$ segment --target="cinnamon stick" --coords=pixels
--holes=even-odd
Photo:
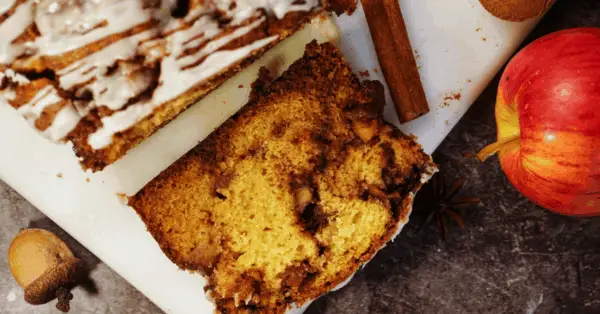
[[[399,120],[403,123],[413,120],[429,112],[429,108],[407,31],[398,0],[361,0],[370,31],[381,67],[395,105]]]

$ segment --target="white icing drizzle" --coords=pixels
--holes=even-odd
[[[249,18],[255,14],[258,9],[264,9],[269,15],[274,15],[279,19],[283,19],[288,12],[299,11],[308,11],[310,10],[319,4],[318,0],[303,0],[303,2],[294,4],[295,0],[215,0],[215,5],[222,11],[227,12],[227,16],[233,19],[234,24]]]
[[[27,119],[30,124],[34,124],[41,114],[46,108],[63,100],[57,93],[56,89],[52,85],[48,85],[37,92],[37,93],[27,104],[23,105],[17,109],[17,112]]]
[[[35,57],[59,55],[85,46],[114,34],[120,33],[152,20],[159,21],[158,25],[141,33],[120,39],[56,72],[60,88],[72,92],[82,99],[74,100],[61,109],[50,126],[42,133],[53,140],[62,140],[93,108],[106,107],[114,112],[102,118],[102,126],[88,137],[88,142],[93,149],[103,149],[112,142],[113,135],[128,129],[149,115],[157,107],[177,97],[206,80],[220,73],[256,50],[264,47],[277,40],[278,36],[264,38],[235,49],[222,50],[226,45],[256,29],[266,20],[259,9],[263,9],[269,14],[282,18],[290,11],[307,11],[318,5],[318,0],[307,0],[301,3],[293,4],[295,0],[221,0],[207,1],[197,6],[183,18],[174,18],[170,15],[176,4],[177,0],[161,0],[158,7],[142,8],[143,0],[30,0],[18,6],[16,11],[0,25],[0,64],[9,64],[17,57],[24,55]],[[53,86],[42,89],[31,102],[17,110],[33,125],[45,108],[62,100]],[[17,44],[12,43],[31,23],[35,23],[41,34],[33,41]],[[223,11],[231,20],[226,29],[235,29],[223,36],[224,29],[214,17],[215,10]],[[27,84],[26,78],[6,71],[0,74],[0,82],[7,78],[19,84]],[[159,84],[148,97],[133,104],[128,104],[157,81]],[[16,0],[0,0],[0,12],[8,10]],[[8,89],[3,91],[4,98],[15,91]],[[160,66],[160,77],[156,77],[157,73]],[[252,23],[242,23],[251,19]]]
[[[261,19],[244,27],[239,28],[233,32],[216,40],[209,43],[195,55],[199,59],[205,57],[207,58],[197,66],[184,70],[180,69],[191,64],[190,60],[186,57],[176,61],[176,54],[172,54],[168,57],[163,59],[161,66],[161,71],[164,75],[161,76],[160,85],[157,89],[154,94],[153,102],[159,104],[163,103],[174,98],[178,95],[183,93],[196,84],[220,72],[229,66],[238,61],[255,50],[260,49],[278,38],[277,36],[273,36],[259,40],[240,48],[232,50],[225,50],[214,52],[219,48],[236,39],[243,36],[262,23],[265,19]]]
[[[81,89],[80,92],[85,91],[91,92],[95,99],[88,104],[88,108],[105,106],[112,110],[119,110],[132,98],[140,94],[149,87],[152,82],[152,75],[145,75],[149,72],[144,70],[141,65],[137,64],[120,63],[116,72],[108,76],[103,76],[101,80],[97,80]]]
[[[41,55],[56,55],[79,48],[112,34],[125,31],[150,20],[151,12],[142,8],[142,1],[138,0],[84,0],[80,6],[72,4],[73,0],[43,0],[37,5],[35,21],[39,28],[42,36],[38,37],[33,45],[37,49],[37,53]],[[62,2],[63,8],[53,9],[53,3]]]
[[[167,39],[170,43],[172,47],[171,54],[176,58],[183,54],[185,50],[195,47],[204,42],[213,38],[221,32],[218,23],[212,20],[209,16],[206,15],[199,18],[189,29],[185,29],[174,33]],[[206,50],[209,45],[214,45],[214,42],[210,42],[207,46],[195,54],[185,56],[182,60],[178,60],[178,64],[182,67],[189,65],[199,59],[202,55],[210,52]],[[245,33],[255,27],[254,23],[251,28],[246,31],[243,28],[241,31]],[[222,39],[227,42],[228,42],[227,38]],[[265,20],[263,19],[258,24]],[[239,29],[235,31],[240,31]]]
[[[162,85],[155,91],[152,102],[132,105],[121,111],[117,112],[111,116],[102,118],[103,127],[100,128],[94,133],[89,136],[88,141],[90,145],[93,149],[100,149],[107,146],[112,142],[112,138],[114,134],[128,129],[148,115],[157,107],[165,101],[174,98],[197,83],[217,73],[246,56],[251,52],[267,45],[277,39],[277,35],[256,41],[246,46],[233,50],[216,52],[207,57],[203,63],[196,67],[185,71],[178,71],[168,72],[167,78],[161,81]],[[177,65],[173,57],[163,59],[162,70],[177,69]]]
[[[60,87],[68,91],[75,86],[89,81],[95,79],[93,83],[87,85],[85,89],[93,93],[94,100],[88,107],[101,106],[106,106],[113,110],[119,110],[132,97],[136,95],[136,91],[139,84],[135,81],[129,79],[128,75],[120,75],[106,76],[105,74],[108,68],[114,64],[115,60],[126,60],[134,56],[140,43],[144,40],[151,38],[156,32],[151,30],[129,37],[125,38],[95,53],[84,58],[57,72],[59,76]],[[128,74],[124,72],[116,74]]]
[[[33,126],[42,113],[45,109],[64,100],[64,99],[59,96],[56,89],[51,85],[47,85],[36,93],[36,95],[26,104],[18,108],[17,111],[20,114]],[[57,113],[53,121],[48,128],[41,132],[44,137],[57,142],[63,140],[76,126],[80,122],[81,117],[71,105],[66,105]]]
[[[1,93],[0,94],[0,100],[2,103],[6,103],[7,101],[11,101],[15,99],[16,98],[16,94],[14,90],[15,89],[10,89],[6,90]]]
[[[151,37],[155,33],[152,31],[147,31],[133,36],[122,39],[108,46],[101,50],[71,64],[56,72],[60,77],[60,84],[62,88],[69,89],[74,85],[81,82],[81,77],[87,73],[87,79],[91,78],[104,72],[109,66],[113,64],[115,60],[126,60],[134,55],[140,42]],[[89,72],[90,68],[94,70]]]
[[[16,0],[3,0],[1,1],[0,2],[0,14],[2,14],[9,10],[14,4]]]
[[[11,69],[8,69],[4,72],[0,72],[0,85],[3,83],[6,78],[9,82],[19,85],[25,85],[29,83],[30,81],[24,76],[20,74],[15,72]]]
[[[0,25],[0,64],[8,64],[12,62],[14,58],[14,52],[11,48],[11,42],[15,39],[33,22],[32,11],[32,6],[31,2],[26,2],[26,3],[19,5],[16,9],[15,13],[13,14]]]
[[[81,118],[77,111],[70,105],[67,105],[60,110],[55,117],[53,123],[41,134],[52,141],[57,142],[62,140],[76,127],[79,122]]]

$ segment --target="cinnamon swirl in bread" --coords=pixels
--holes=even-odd
[[[0,3],[0,61],[2,97],[44,135],[52,140],[61,142],[70,141],[84,168],[98,171],[120,158],[129,150],[258,57],[267,49],[291,34],[323,10],[319,0],[60,0],[5,0]]]
[[[308,46],[303,58],[293,64],[280,78],[257,89],[250,102],[234,117],[221,126],[204,141],[152,181],[129,201],[167,256],[182,269],[198,271],[208,278],[207,292],[220,313],[283,313],[294,304],[299,306],[335,288],[355,272],[392,238],[407,221],[414,195],[436,167],[418,144],[382,119],[383,87],[377,82],[359,83],[339,51],[331,44],[318,45],[313,43]]]

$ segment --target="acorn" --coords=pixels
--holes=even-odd
[[[70,308],[69,302],[73,297],[70,290],[78,280],[84,269],[82,261],[74,256],[72,252],[66,244],[54,234],[48,231],[40,229],[26,229],[20,231],[13,240],[9,248],[8,255],[9,266],[14,278],[24,290],[24,300],[33,305],[44,304],[58,297],[57,309],[67,313]]]

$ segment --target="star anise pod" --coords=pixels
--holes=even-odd
[[[464,217],[461,211],[463,208],[477,204],[481,202],[479,198],[471,196],[457,196],[465,182],[464,178],[459,179],[446,189],[444,172],[440,172],[433,176],[426,188],[424,192],[426,192],[423,196],[424,203],[422,208],[428,211],[428,215],[418,230],[422,230],[425,226],[435,222],[442,241],[446,239],[448,220],[452,220],[462,228],[465,226]]]

